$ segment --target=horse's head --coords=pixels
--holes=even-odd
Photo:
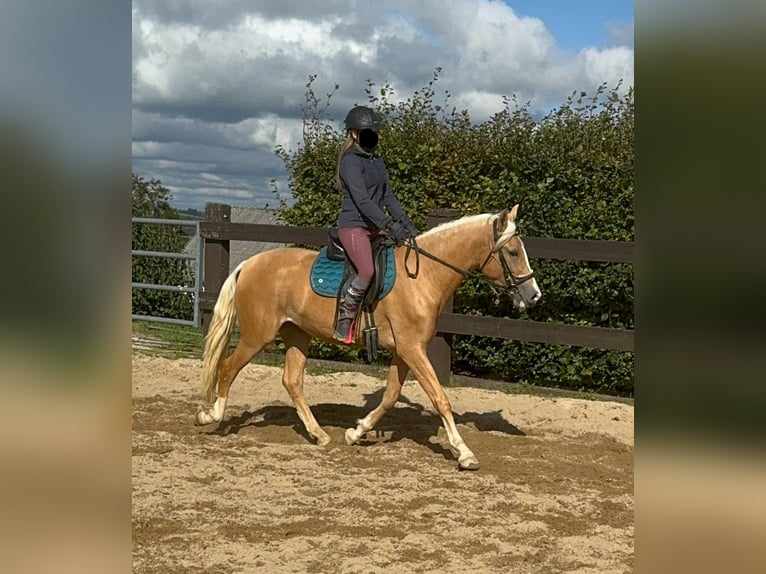
[[[488,278],[497,284],[509,288],[513,291],[513,306],[523,309],[534,306],[541,298],[541,292],[534,277],[534,273],[530,265],[523,242],[519,236],[516,221],[519,205],[515,204],[511,210],[505,209],[490,219],[493,232],[493,244],[487,260],[481,270]]]

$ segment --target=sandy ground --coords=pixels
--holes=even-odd
[[[553,573],[559,572],[620,573],[633,571],[633,406],[618,403],[534,397],[472,388],[447,388],[460,432],[481,463],[480,471],[458,472],[439,418],[415,380],[406,382],[399,404],[357,446],[345,446],[342,433],[380,402],[384,381],[357,372],[306,376],[306,396],[318,420],[334,441],[324,448],[310,442],[281,383],[281,369],[249,364],[236,379],[222,424],[196,427],[193,418],[203,404],[199,388],[201,362],[193,359],[170,359],[133,353],[133,564],[135,573],[228,573],[243,572],[348,573],[476,572]]]

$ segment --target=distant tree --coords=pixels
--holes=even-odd
[[[204,212],[200,210],[192,208],[188,209],[184,212],[184,213],[196,219],[202,219],[204,216]]]
[[[132,281],[142,283],[177,286],[188,286],[193,284],[193,271],[190,267],[188,260],[167,258],[152,256],[133,256],[132,261]],[[184,293],[135,288],[132,293],[132,308],[134,314],[169,317],[190,320],[193,316],[193,300]],[[132,178],[132,216],[163,219],[180,219],[178,211],[170,206],[171,192],[156,179],[147,180],[133,173]],[[182,252],[189,238],[182,226],[147,223],[133,223],[132,228],[132,249],[137,250],[168,252]]]

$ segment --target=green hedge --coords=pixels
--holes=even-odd
[[[464,215],[498,211],[519,202],[521,234],[534,237],[632,241],[634,237],[633,200],[634,99],[632,88],[624,94],[603,84],[592,96],[582,92],[572,94],[563,104],[538,120],[514,98],[505,98],[504,107],[485,122],[472,122],[467,111],[450,106],[450,95],[445,91],[442,103],[434,103],[439,68],[430,83],[407,99],[394,104],[390,85],[378,89],[369,81],[366,88],[368,103],[382,115],[384,123],[378,152],[385,158],[394,190],[406,211],[421,229],[425,229],[428,210],[451,207]],[[513,310],[510,300],[498,302],[481,284],[466,282],[455,295],[455,312],[604,327],[633,328],[633,265],[539,260],[532,261],[543,293],[543,303],[527,312]],[[628,395],[633,393],[633,355],[626,353],[485,338],[456,336],[454,340],[453,369],[459,372],[556,387]],[[341,199],[334,187],[334,173],[338,150],[344,137],[324,115],[332,93],[323,107],[312,91],[313,76],[307,85],[303,144],[296,150],[276,149],[288,171],[292,204],[280,201],[281,216],[290,224],[323,226],[335,223]]]

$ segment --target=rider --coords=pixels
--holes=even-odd
[[[344,124],[348,137],[339,153],[336,171],[336,184],[342,195],[341,211],[337,223],[339,238],[356,271],[355,275],[341,301],[334,338],[350,345],[354,339],[354,321],[374,273],[374,268],[371,239],[385,231],[399,245],[409,237],[417,236],[418,231],[393,194],[384,161],[374,151],[379,140],[380,120],[373,110],[364,106],[356,106],[348,112]]]

